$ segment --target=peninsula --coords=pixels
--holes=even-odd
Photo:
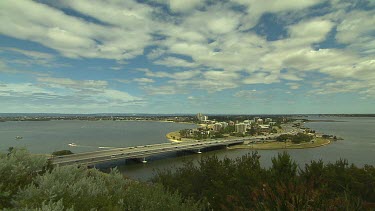
[[[166,134],[166,138],[172,142],[179,142],[197,140],[205,141],[214,139],[217,140],[228,140],[242,137],[246,140],[243,144],[229,147],[229,149],[249,149],[264,150],[287,149],[301,149],[325,146],[338,139],[336,136],[333,136],[321,134],[303,126],[304,120],[281,117],[278,117],[273,119],[268,117],[255,117],[252,119],[246,119],[241,122],[237,120],[218,121],[214,119],[209,121],[208,117],[201,114],[197,114],[198,126],[196,129],[187,129],[178,131],[174,131]]]

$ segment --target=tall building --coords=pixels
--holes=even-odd
[[[220,131],[222,127],[222,124],[218,123],[215,123],[213,126],[214,131]]]
[[[243,123],[238,123],[240,124],[236,124],[235,127],[235,131],[238,133],[245,133],[246,131],[246,127],[247,125]]]
[[[204,117],[205,116],[201,113],[198,113],[197,115],[197,119],[200,121],[202,121]]]
[[[196,117],[197,117],[198,121],[207,121],[208,120],[208,116],[203,115],[202,113],[198,113]]]

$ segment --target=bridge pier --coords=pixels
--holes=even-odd
[[[142,163],[147,163],[147,161],[145,157],[144,157],[142,161]]]

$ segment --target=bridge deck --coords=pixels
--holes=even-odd
[[[113,149],[73,154],[72,155],[58,156],[51,158],[52,163],[59,166],[68,165],[78,164],[87,166],[122,159],[145,158],[154,155],[166,153],[171,152],[183,151],[188,150],[199,150],[210,147],[219,146],[224,146],[243,143],[245,139],[233,139],[231,140],[220,140],[198,141],[193,141],[179,142],[148,145]]]

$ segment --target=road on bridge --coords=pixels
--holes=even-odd
[[[201,149],[217,146],[226,146],[230,145],[243,143],[245,139],[230,139],[232,140],[227,140],[191,141],[178,142],[157,144],[137,146],[133,147],[119,148],[90,152],[61,156],[56,156],[50,159],[54,165],[71,165],[76,164],[93,165],[98,163],[102,163],[122,159],[130,159],[137,158],[144,159],[149,156],[170,152],[174,152],[186,150],[195,150],[199,153]]]

